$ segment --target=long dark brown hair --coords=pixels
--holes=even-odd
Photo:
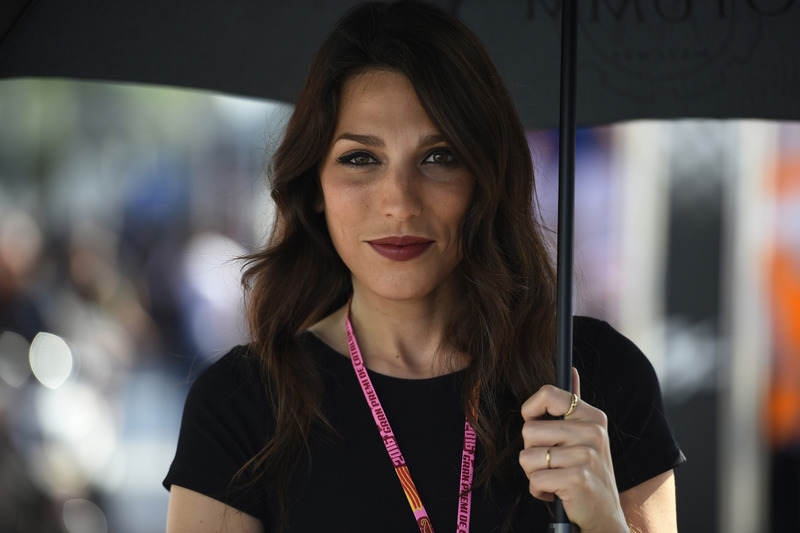
[[[533,165],[523,128],[504,83],[480,41],[461,21],[436,7],[413,0],[389,4],[369,3],[353,7],[332,30],[315,57],[283,139],[271,162],[271,193],[276,206],[276,219],[268,246],[249,256],[243,280],[248,290],[248,314],[253,349],[257,355],[277,425],[266,447],[244,468],[257,474],[276,467],[283,488],[301,451],[307,449],[312,429],[328,426],[323,407],[325,391],[315,360],[299,344],[298,333],[345,304],[351,290],[350,274],[332,246],[323,214],[314,209],[320,197],[318,166],[329,147],[336,126],[342,86],[355,75],[375,68],[400,72],[410,80],[424,109],[474,177],[477,185],[461,231],[463,258],[457,268],[462,280],[464,302],[450,323],[447,337],[456,351],[472,356],[465,377],[463,398],[465,414],[475,386],[481,384],[478,417],[472,421],[484,459],[479,480],[518,468],[520,405],[541,386],[553,381],[553,353],[555,314],[555,276],[535,205]]]

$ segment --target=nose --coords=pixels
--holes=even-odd
[[[398,165],[388,169],[384,177],[382,189],[381,207],[383,215],[401,220],[408,220],[421,214],[423,205],[418,170],[411,165]]]

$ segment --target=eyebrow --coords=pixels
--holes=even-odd
[[[377,136],[344,132],[335,138],[334,143],[338,142],[340,140],[348,140],[369,146],[384,148],[385,146],[384,140]],[[442,142],[446,142],[446,139],[440,134],[431,134],[422,138],[419,144],[421,146],[428,146]]]
[[[379,137],[373,135],[353,134],[355,133],[344,132],[337,137],[334,141],[334,143],[340,140],[348,140],[369,146],[378,147],[385,147],[384,141]]]
[[[440,134],[433,134],[429,135],[421,139],[420,146],[428,146],[442,142],[446,142],[446,139]]]

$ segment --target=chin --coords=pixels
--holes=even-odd
[[[359,293],[364,293],[372,295],[385,300],[400,302],[407,302],[432,299],[437,299],[452,291],[451,283],[439,280],[410,280],[406,279],[400,280],[383,280],[372,283],[358,283],[356,286]]]

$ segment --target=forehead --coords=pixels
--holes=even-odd
[[[411,81],[404,75],[395,71],[374,69],[356,75],[349,79],[342,88],[338,121],[338,129],[350,123],[362,123],[369,121],[413,122],[436,129],[421,104]]]
[[[385,88],[398,88],[402,90],[410,89],[413,93],[413,86],[408,78],[402,73],[396,70],[379,68],[371,68],[357,73],[348,78],[343,85],[342,95],[342,99],[360,98],[369,93],[379,91]]]

